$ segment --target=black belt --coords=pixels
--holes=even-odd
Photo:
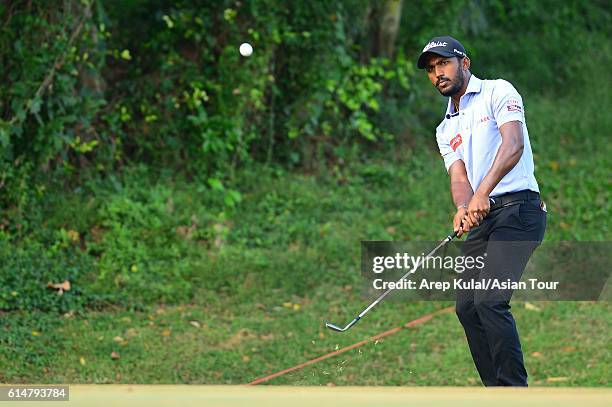
[[[540,202],[540,194],[536,192],[529,190],[524,190],[522,191],[514,192],[492,197],[489,198],[490,204],[490,212],[500,208],[512,205],[523,203],[527,201],[535,201]]]

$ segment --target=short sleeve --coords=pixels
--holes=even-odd
[[[451,165],[456,161],[460,159],[458,155],[451,146],[449,141],[444,140],[443,134],[437,132],[436,138],[440,153],[444,161],[445,166],[447,171],[448,171]]]
[[[525,123],[523,103],[521,96],[509,82],[502,80],[497,80],[492,93],[492,108],[494,117],[498,127],[501,127],[502,125],[511,121],[518,121]]]

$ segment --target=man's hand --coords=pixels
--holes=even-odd
[[[449,168],[451,194],[454,202],[457,207],[457,212],[453,220],[454,231],[457,232],[457,237],[460,237],[466,231],[464,227],[462,228],[463,219],[467,213],[467,203],[472,198],[473,192],[471,185],[468,178],[464,162],[460,159],[454,162]]]
[[[463,219],[463,231],[467,232],[471,229],[479,225],[482,221],[488,214],[490,210],[490,204],[488,196],[485,195],[477,191],[473,196],[469,203],[466,214]]]
[[[464,232],[462,228],[462,223],[464,218],[467,214],[467,208],[463,207],[459,207],[454,217],[453,222],[454,231],[457,232],[457,237],[460,238]]]

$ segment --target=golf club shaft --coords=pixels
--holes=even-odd
[[[370,310],[374,307],[386,297],[389,293],[396,288],[389,288],[374,301],[366,308],[354,319],[342,329],[333,324],[327,323],[326,322],[326,326],[334,330],[342,332],[347,330],[353,326]],[[421,265],[428,258],[449,242],[456,237],[458,232],[454,232],[453,234],[449,235],[438,244],[432,251],[422,258],[422,262],[420,261],[410,270],[406,273],[399,279],[397,283],[402,281],[410,274],[414,273]],[[399,284],[394,285],[398,286]]]

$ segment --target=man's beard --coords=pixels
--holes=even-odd
[[[439,92],[444,96],[452,97],[455,94],[461,90],[464,84],[465,80],[465,76],[463,71],[460,66],[457,71],[456,79],[454,83],[449,87],[443,91],[442,90],[438,88]]]

